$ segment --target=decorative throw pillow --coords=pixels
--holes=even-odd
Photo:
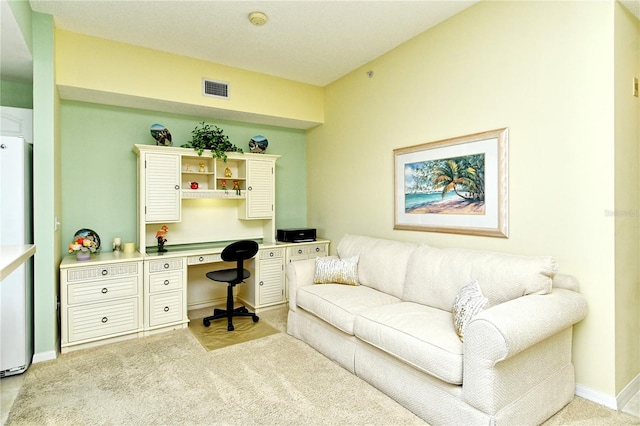
[[[482,293],[478,281],[474,279],[474,281],[462,287],[455,299],[452,312],[453,316],[453,321],[455,329],[462,342],[464,338],[464,332],[467,325],[484,307],[487,304],[488,300]]]
[[[342,259],[331,257],[317,257],[314,279],[315,284],[335,283],[353,285],[359,285],[358,278],[358,264],[359,256],[356,256],[348,258]]]

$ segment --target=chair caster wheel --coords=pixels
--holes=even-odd
[[[259,317],[254,315],[252,318],[254,323],[259,321]]]
[[[206,319],[203,320],[203,324],[205,327],[209,327],[210,325],[210,321]]]
[[[228,331],[234,331],[234,326],[232,325],[228,325]]]

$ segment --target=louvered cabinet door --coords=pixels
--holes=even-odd
[[[179,222],[181,219],[181,201],[180,182],[181,178],[180,169],[180,156],[172,154],[147,153],[145,157],[145,185],[146,189],[145,206],[145,222],[152,223]]]
[[[274,161],[262,160],[251,159],[247,161],[247,182],[245,219],[268,219],[273,217],[274,213]]]
[[[275,304],[284,302],[284,290],[283,286],[284,280],[284,248],[279,249],[261,250],[259,254],[259,267],[257,279],[259,300],[258,305],[262,306]]]

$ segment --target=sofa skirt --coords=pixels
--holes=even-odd
[[[289,310],[287,324],[287,333],[303,341],[353,374],[355,374],[354,364],[356,337],[343,332],[297,306],[295,311]]]

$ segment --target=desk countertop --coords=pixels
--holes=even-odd
[[[77,261],[74,255],[70,255],[65,257],[60,264],[60,268],[70,268],[86,266],[90,266],[95,263],[105,264],[126,261],[131,261],[154,260],[165,258],[200,256],[216,254],[220,254],[224,248],[229,243],[204,243],[200,244],[189,244],[170,246],[166,247],[168,251],[163,253],[154,252],[150,252],[143,254],[136,252],[132,254],[114,254],[114,252],[106,252],[96,255],[92,254],[90,260],[84,261]],[[299,243],[267,242],[259,244],[260,250],[278,247],[285,247],[314,244],[328,243],[328,240],[317,239],[316,241]]]
[[[28,244],[24,245],[18,245],[0,246],[0,281],[2,280],[12,272],[19,266],[28,260],[36,251],[36,246],[32,244]]]

